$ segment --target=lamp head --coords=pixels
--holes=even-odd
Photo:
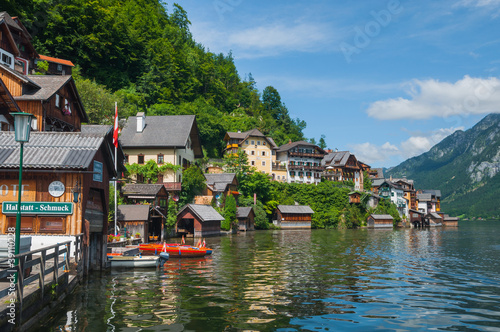
[[[15,141],[23,143],[29,141],[31,129],[31,124],[33,116],[31,113],[17,112],[15,113],[11,113],[14,117],[15,137]]]

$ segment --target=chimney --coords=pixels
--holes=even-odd
[[[241,130],[238,130],[237,133],[241,133]]]
[[[136,116],[137,118],[137,132],[143,132],[143,131],[145,127],[145,116],[144,112],[138,112]]]
[[[338,150],[339,149],[335,148],[335,152],[338,152]]]
[[[292,142],[291,138],[290,140],[289,138],[289,144],[293,143]]]

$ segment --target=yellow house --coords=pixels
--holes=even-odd
[[[264,135],[257,129],[244,132],[227,132],[224,138],[227,144],[226,149],[226,153],[236,153],[240,148],[246,152],[248,159],[249,166],[254,167],[260,172],[272,175],[273,171],[273,166],[276,162],[276,151],[278,148],[273,139]]]
[[[125,162],[131,164],[136,163],[140,165],[145,164],[150,160],[154,160],[159,166],[167,164],[176,165],[180,165],[183,169],[188,167],[195,159],[203,156],[195,115],[155,116],[148,116],[147,118],[143,112],[139,112],[136,116],[128,118],[125,126],[121,132],[119,140],[122,146],[125,157]],[[167,170],[164,174],[160,175],[158,183],[164,183],[168,191],[176,191],[180,190],[180,184],[182,180],[182,174],[181,170],[176,171],[172,170]],[[142,179],[136,179],[137,182],[142,182]]]

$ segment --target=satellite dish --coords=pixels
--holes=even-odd
[[[175,202],[179,201],[179,197],[176,193],[172,198]]]

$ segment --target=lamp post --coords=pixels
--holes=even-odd
[[[21,206],[22,184],[22,177],[23,155],[23,146],[25,142],[29,142],[30,133],[31,129],[31,123],[33,115],[29,113],[17,112],[19,113],[11,113],[14,117],[15,136],[15,140],[20,143],[20,154],[19,175],[18,198],[17,212],[16,217],[15,240],[15,255],[19,255],[20,245],[20,239],[21,217]],[[17,257],[15,261],[16,267],[20,263]],[[18,274],[16,272],[16,284]]]

